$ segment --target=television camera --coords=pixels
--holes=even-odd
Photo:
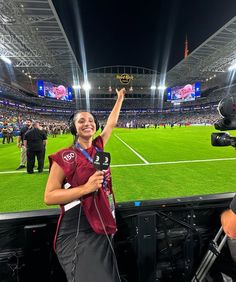
[[[214,123],[215,129],[222,131],[227,130],[236,130],[236,93],[228,95],[221,100],[218,106],[218,110],[222,118],[217,121]],[[211,136],[211,142],[212,146],[231,146],[236,148],[236,137],[232,137],[228,132],[223,132],[219,133],[212,133]]]

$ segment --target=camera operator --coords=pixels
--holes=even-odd
[[[229,238],[236,239],[236,196],[234,196],[234,197],[230,204],[230,209],[229,209],[225,211],[221,214],[221,222],[223,229],[225,233]]]
[[[228,130],[236,130],[236,93],[228,95],[221,100],[218,106],[218,110],[222,118],[216,122],[214,125],[216,129],[221,131]],[[229,238],[236,239],[236,194],[230,204],[230,208],[221,214],[221,221],[222,227],[225,233]],[[213,146],[231,146],[236,148],[236,137],[232,137],[226,132],[219,133],[212,133],[211,137],[211,141]]]

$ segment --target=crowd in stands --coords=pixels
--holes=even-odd
[[[217,110],[207,111],[184,112],[162,113],[150,113],[128,114],[121,114],[120,117],[118,126],[123,127],[138,127],[142,128],[147,127],[158,125],[196,125],[210,125],[214,124],[214,122],[220,118],[219,114],[218,114]]]
[[[8,143],[14,140],[10,139],[10,135],[14,136],[18,135],[19,131],[24,125],[26,120],[29,119],[39,122],[41,126],[47,133],[52,135],[55,137],[59,134],[63,134],[68,132],[68,124],[65,120],[61,120],[61,117],[44,115],[25,109],[14,109],[11,107],[6,107],[0,104],[0,133],[2,133],[2,137],[7,136],[1,143]]]
[[[161,113],[155,112],[146,112],[144,111],[136,113],[131,111],[127,112],[123,111],[120,116],[118,126],[121,127],[140,127],[140,128],[163,125],[175,125],[198,124],[213,124],[218,118],[219,120],[219,115],[216,109],[208,109],[208,110],[181,112],[165,112]],[[63,134],[69,132],[68,122],[69,116],[48,115],[42,114],[32,111],[25,109],[20,109],[16,110],[12,108],[8,107],[4,107],[0,105],[0,131],[2,134],[5,129],[16,135],[24,124],[27,119],[35,120],[39,121],[41,126],[46,130],[48,134],[52,134],[55,138],[59,134]],[[107,118],[107,114],[101,113],[97,113],[98,120],[102,124],[104,124]]]
[[[163,102],[160,108],[159,102],[149,98],[145,98],[125,99],[121,112],[118,127],[145,127],[161,125],[208,124],[213,124],[216,120],[220,118],[217,108],[218,102],[230,91],[236,91],[236,85],[232,85],[230,89],[228,87],[214,88],[202,97],[194,101],[185,102],[180,105],[175,105],[170,102]],[[81,99],[70,102],[36,97],[27,95],[25,92],[0,83],[0,133],[8,131],[16,135],[27,119],[37,120],[46,131],[54,136],[68,132],[68,120],[70,116],[77,108],[82,109],[86,109],[86,99]],[[110,110],[114,104],[114,98],[106,99],[98,99],[92,98],[90,101],[90,108],[98,117],[101,124],[105,123]]]

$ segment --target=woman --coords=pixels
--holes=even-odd
[[[70,126],[71,132],[75,137],[75,142],[73,146],[63,149],[49,157],[50,163],[50,172],[46,187],[44,201],[48,205],[60,204],[62,209],[54,242],[54,246],[61,265],[66,274],[68,281],[85,282],[111,282],[120,281],[119,275],[114,252],[111,242],[112,237],[116,231],[116,223],[114,215],[114,199],[111,180],[110,169],[103,171],[96,171],[93,164],[93,159],[97,151],[102,151],[117,123],[125,92],[125,88],[117,91],[117,100],[108,118],[106,125],[100,135],[93,140],[94,135],[98,129],[98,124],[96,119],[90,112],[76,112],[72,117]]]

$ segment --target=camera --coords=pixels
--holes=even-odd
[[[222,131],[227,130],[235,130],[236,128],[236,94],[230,94],[225,97],[220,101],[218,106],[218,110],[222,118],[217,121],[214,123],[215,129]],[[232,137],[229,133],[225,132],[220,132],[222,133],[212,133],[211,136],[211,142],[212,146],[229,146],[236,147],[236,137]]]

